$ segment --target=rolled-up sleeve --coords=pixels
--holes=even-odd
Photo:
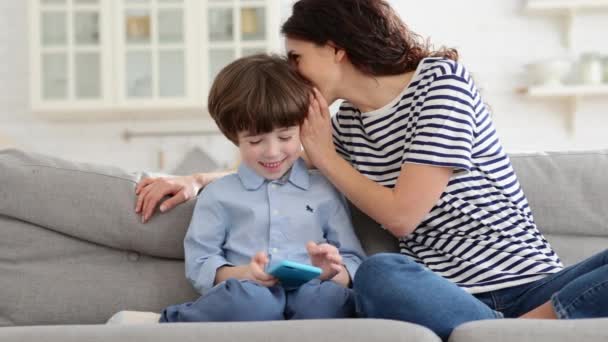
[[[212,191],[203,191],[198,198],[193,214],[184,242],[186,276],[196,290],[201,294],[210,289],[214,286],[217,269],[225,265],[233,265],[226,260],[222,249],[226,236],[227,219],[223,214],[222,209]]]
[[[346,202],[342,195],[335,191],[335,209],[333,213],[327,221],[326,234],[326,239],[337,243],[339,251],[343,259],[343,263],[348,271],[351,279],[354,279],[355,273],[365,257],[365,253],[354,230]]]

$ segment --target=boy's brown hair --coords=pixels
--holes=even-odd
[[[303,122],[307,114],[312,90],[311,85],[299,75],[286,59],[275,55],[257,54],[236,60],[222,69],[213,82],[208,99],[208,107],[210,114],[224,135],[234,143],[238,145],[238,132],[245,131],[253,135],[268,133],[277,128],[299,125]]]

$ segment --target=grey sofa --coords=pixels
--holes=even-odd
[[[118,168],[71,162],[47,156],[15,150],[0,151],[0,341],[155,341],[177,340],[186,341],[305,341],[439,341],[438,337],[426,328],[403,322],[367,319],[307,321],[110,326],[102,324],[114,313],[121,310],[159,311],[167,305],[190,300],[198,296],[184,277],[182,240],[188,225],[194,201],[190,201],[165,214],[157,215],[147,224],[141,224],[133,209],[135,201],[134,188],[138,179],[149,176],[144,173],[130,173]],[[536,221],[567,265],[608,247],[608,151],[587,152],[514,155],[512,160],[535,214]],[[573,321],[503,320],[473,322],[462,325],[453,332],[450,341],[608,341],[608,319],[588,319]],[[352,218],[368,254],[396,250],[396,242],[367,217],[354,209]]]

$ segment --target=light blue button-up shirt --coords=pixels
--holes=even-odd
[[[310,265],[310,259],[305,247],[308,241],[331,243],[338,247],[344,264],[352,278],[365,255],[354,232],[345,200],[341,194],[316,170],[308,170],[303,160],[299,159],[294,164],[286,179],[273,181],[267,180],[242,163],[237,172],[219,179],[206,186],[198,198],[190,225],[184,241],[186,276],[200,294],[213,287],[217,269],[223,265],[246,265],[257,252],[264,251],[271,257],[271,264],[285,259]]]

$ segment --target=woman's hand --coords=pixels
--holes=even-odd
[[[154,212],[161,199],[168,195],[172,196],[161,204],[160,211],[164,212],[171,209],[177,205],[195,197],[203,186],[194,174],[190,176],[150,178],[142,179],[137,185],[136,189],[137,201],[135,209],[136,213],[141,214],[142,223],[147,222]]]
[[[320,280],[328,280],[333,278],[344,269],[342,262],[342,257],[339,253],[339,250],[334,246],[327,243],[317,244],[311,241],[307,243],[306,248],[310,257],[311,264],[322,269],[322,273],[319,277]]]
[[[308,158],[313,165],[319,169],[322,162],[332,155],[336,154],[335,148],[333,142],[331,124],[331,119],[328,104],[320,92],[314,87],[314,96],[311,96],[310,104],[308,114],[301,127],[300,132],[301,141]]]

